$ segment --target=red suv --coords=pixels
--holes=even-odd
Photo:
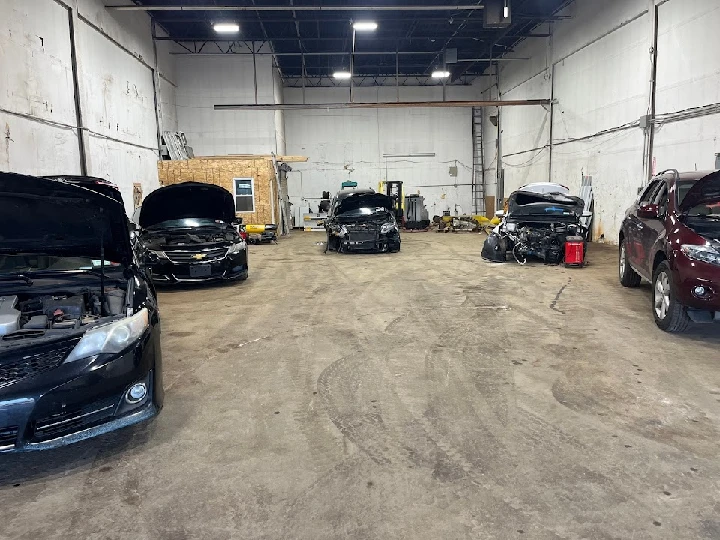
[[[657,326],[666,332],[680,332],[686,330],[691,322],[720,322],[720,171],[680,173],[674,169],[657,175],[642,193],[634,205],[627,211],[619,237],[619,275],[621,284],[626,287],[637,287],[643,277],[653,284],[653,313]]]

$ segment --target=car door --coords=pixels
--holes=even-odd
[[[653,218],[638,216],[639,223],[638,232],[639,230],[640,257],[638,263],[641,270],[649,275],[652,273],[652,266],[654,254],[654,248],[659,238],[665,234],[665,219],[667,215],[668,203],[668,187],[667,182],[661,181],[657,189],[653,192],[652,197],[649,202],[656,205],[659,209],[658,218]]]
[[[646,225],[638,216],[638,210],[641,205],[651,202],[661,183],[661,179],[656,179],[651,182],[642,194],[627,217],[626,240],[626,252],[631,264],[635,269],[645,273],[642,264],[644,258],[643,237],[643,232]]]

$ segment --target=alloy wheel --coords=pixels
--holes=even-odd
[[[664,272],[660,272],[656,278],[654,290],[654,307],[657,317],[662,320],[666,317],[670,307],[670,297],[671,289],[668,275]]]

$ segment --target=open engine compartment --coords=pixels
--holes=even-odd
[[[62,335],[77,331],[84,331],[95,325],[111,320],[126,313],[126,291],[118,287],[106,287],[102,297],[100,290],[86,289],[81,291],[50,295],[41,293],[9,295],[0,297],[0,346],[29,339]]]

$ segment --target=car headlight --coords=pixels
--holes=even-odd
[[[169,259],[164,251],[151,250],[148,250],[147,252],[147,256],[150,261],[164,260]]]
[[[682,245],[681,247],[682,251],[688,258],[704,262],[715,265],[720,266],[720,252],[708,245]]]
[[[137,314],[118,321],[88,330],[66,359],[66,363],[102,354],[116,354],[121,352],[141,337],[149,325],[149,314],[147,308],[143,308]]]
[[[389,223],[385,223],[381,226],[380,233],[383,234],[387,234],[393,231],[397,231],[398,230],[396,224],[392,222],[387,222]]]
[[[245,242],[239,242],[231,245],[227,253],[229,255],[238,253],[242,251],[246,250],[247,246],[246,246]]]
[[[505,225],[505,229],[509,232],[515,232],[517,228],[517,224],[515,223],[506,223]]]
[[[339,235],[342,236],[347,236],[348,234],[348,230],[346,226],[341,226],[338,232]]]

